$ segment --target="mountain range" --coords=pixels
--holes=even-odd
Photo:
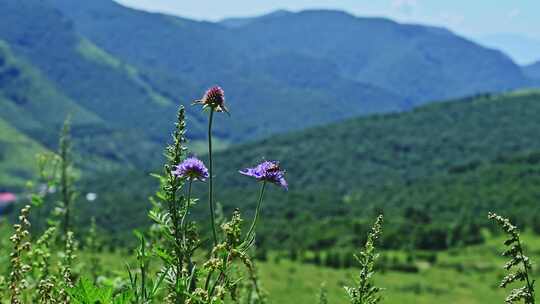
[[[240,143],[276,134],[339,121],[361,115],[403,111],[430,102],[482,92],[499,92],[535,84],[534,67],[521,68],[499,51],[485,48],[441,28],[404,24],[381,18],[360,18],[340,11],[312,10],[295,13],[282,11],[254,18],[225,20],[217,23],[199,21],[131,9],[109,0],[78,1],[72,0],[0,0],[0,119],[13,131],[0,133],[27,139],[48,150],[56,149],[57,135],[63,120],[71,114],[80,164],[94,170],[128,168],[154,168],[161,160],[161,149],[168,138],[179,104],[187,105],[191,137],[195,142],[204,139],[205,114],[189,104],[211,86],[218,83],[224,87],[233,117],[217,117],[216,137],[223,143]],[[33,172],[30,163],[13,172],[20,180]],[[7,142],[8,138],[3,135],[0,140]]]

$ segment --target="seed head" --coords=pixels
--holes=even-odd
[[[202,104],[204,109],[209,108],[214,111],[219,112],[223,112],[230,113],[225,105],[225,97],[224,90],[218,86],[214,86],[206,91],[202,99],[195,101],[195,104]]]

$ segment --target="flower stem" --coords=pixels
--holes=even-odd
[[[535,303],[534,292],[534,282],[533,280],[532,285],[529,279],[529,273],[528,275],[529,265],[525,260],[525,258],[519,237],[517,239],[517,249],[518,247],[520,257],[522,262],[523,268],[525,275],[527,291],[529,292],[530,296],[530,298],[526,300],[526,304],[533,304]],[[530,301],[532,302],[527,302]]]
[[[266,181],[263,181],[260,191],[257,205],[253,221],[251,226],[247,234],[246,240],[250,240],[251,238],[252,232],[253,234],[257,223],[264,194],[266,186]]]
[[[215,225],[215,218],[213,200],[213,170],[212,147],[212,126],[214,110],[211,108],[210,113],[208,127],[208,144],[209,166],[209,190],[208,197],[210,212],[211,222],[213,237],[214,246],[218,245],[217,244],[217,235]]]
[[[189,181],[188,188],[187,199],[184,208],[184,210],[181,221],[181,229],[183,233],[183,240],[185,246],[186,236],[186,225],[185,220],[187,216],[188,210],[189,212],[190,203],[191,199],[192,187],[193,180],[190,179]]]

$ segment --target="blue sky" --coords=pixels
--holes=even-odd
[[[285,9],[294,11],[313,8],[323,8],[344,10],[358,16],[383,16],[402,22],[420,23],[447,27],[457,33],[477,40],[490,46],[501,48],[517,61],[521,63],[526,63],[536,59],[540,59],[540,0],[310,0],[153,0],[116,0],[122,4],[136,8],[167,13],[195,19],[216,21],[224,18],[260,15],[279,9]],[[535,56],[537,49],[539,53]]]

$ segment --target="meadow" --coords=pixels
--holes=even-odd
[[[401,5],[416,6],[416,1],[365,1],[367,5],[387,6],[390,15],[360,16],[340,2],[324,10],[307,5],[298,11],[279,10],[256,16],[230,16],[260,3],[251,2],[236,10],[233,1],[225,1],[224,20],[198,18],[155,11],[155,0],[147,10],[125,4],[139,0],[1,0],[0,5],[0,303],[84,303],[275,304],[472,303],[535,303],[534,289],[540,255],[540,61],[523,61],[506,44],[495,46],[437,17],[414,24],[393,15]],[[503,19],[500,5],[462,6],[422,1],[420,6],[437,5],[448,12],[477,14],[481,19],[466,17],[463,24],[489,17],[484,30],[514,31],[508,22],[519,21],[526,36],[537,22],[529,3],[512,4],[511,18]],[[203,5],[201,1],[176,1],[175,5]]]
[[[356,223],[359,236],[352,244],[356,249],[314,250],[294,245],[287,250],[261,245],[256,231],[267,223],[260,219],[266,193],[272,186],[286,192],[291,181],[278,160],[264,160],[256,166],[238,169],[238,174],[258,185],[259,190],[252,219],[246,220],[238,208],[226,213],[214,199],[213,116],[230,114],[221,87],[212,87],[196,103],[208,116],[208,165],[189,153],[186,135],[186,110],[180,107],[171,142],[165,149],[166,160],[161,174],[153,174],[159,185],[156,193],[150,200],[152,208],[147,215],[153,224],[144,229],[132,232],[139,245],[114,246],[92,217],[89,225],[76,227],[73,217],[78,207],[75,181],[82,172],[74,167],[69,119],[63,126],[58,152],[38,155],[38,183],[28,182],[28,201],[11,221],[3,219],[0,228],[2,232],[0,270],[0,300],[12,303],[182,303],[186,304],[255,303],[350,303],[354,304],[393,303],[477,303],[515,302],[535,303],[533,260],[540,255],[540,243],[532,231],[521,235],[518,228],[505,218],[489,214],[493,226],[499,225],[501,229],[476,228],[477,242],[446,243],[445,248],[422,249],[422,242],[400,247],[384,238],[384,215],[376,214],[369,220]],[[194,205],[206,205],[206,216],[192,217]],[[411,233],[421,239],[434,232],[413,229]],[[416,220],[423,219],[419,210],[409,210]],[[205,191],[204,200],[196,199],[198,191]],[[426,223],[416,222],[408,226],[413,228]]]

